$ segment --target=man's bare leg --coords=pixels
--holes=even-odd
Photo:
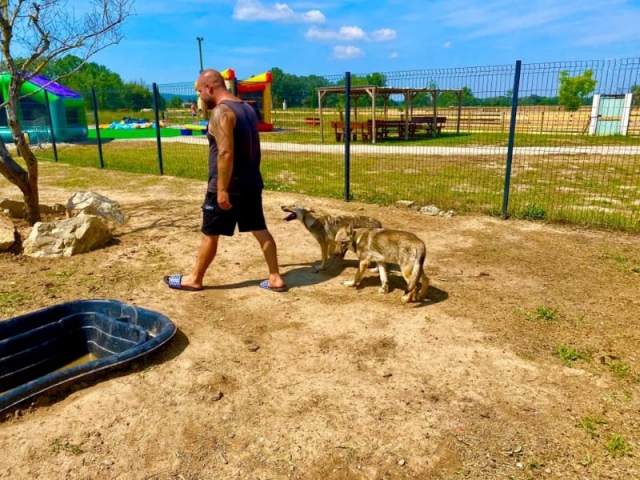
[[[182,277],[181,285],[198,288],[202,288],[204,276],[208,268],[216,256],[219,237],[218,235],[204,235],[202,239],[195,266],[191,273]]]
[[[261,230],[259,231],[252,231],[252,233],[259,243],[265,258],[269,271],[268,285],[272,288],[281,288],[286,285],[279,272],[279,267],[277,255],[277,247],[274,238],[268,230]]]

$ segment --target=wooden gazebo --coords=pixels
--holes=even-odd
[[[385,120],[388,115],[388,103],[391,95],[403,95],[406,108],[406,114],[404,118],[407,127],[404,132],[408,132],[408,126],[413,114],[413,99],[420,93],[427,93],[431,94],[433,102],[433,118],[435,123],[438,115],[437,100],[439,95],[444,92],[452,92],[456,93],[458,100],[458,111],[456,127],[456,134],[460,131],[460,115],[462,103],[462,90],[458,89],[411,88],[368,86],[352,86],[350,89],[354,114],[354,121],[358,121],[358,99],[364,95],[368,95],[371,99],[371,116],[373,128],[375,132],[376,112],[376,100],[379,96],[383,101],[383,116]],[[320,141],[324,142],[323,120],[323,100],[327,94],[346,94],[346,86],[334,86],[332,87],[322,87],[317,89],[320,121]],[[372,135],[372,142],[375,143],[375,135]]]

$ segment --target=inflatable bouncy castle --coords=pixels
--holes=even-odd
[[[38,138],[44,141],[50,141],[53,133],[56,140],[61,142],[86,139],[88,132],[84,101],[80,94],[60,84],[40,75],[35,75],[22,85],[20,95],[29,95],[20,99],[19,103],[18,118],[23,131],[33,139]],[[0,109],[0,134],[4,142],[13,142],[13,135],[8,125],[6,110]],[[0,104],[8,97],[8,89],[11,77],[9,73],[1,73],[0,78]],[[47,111],[47,102],[49,107]]]

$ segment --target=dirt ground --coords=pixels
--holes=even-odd
[[[130,217],[113,244],[101,250],[65,259],[34,259],[10,253],[0,254],[0,320],[75,298],[112,298],[156,310],[173,319],[179,332],[164,349],[117,371],[38,396],[0,415],[0,478],[21,479],[478,479],[527,478],[623,479],[640,478],[640,332],[640,239],[637,235],[483,217],[428,217],[406,208],[348,203],[287,193],[264,192],[267,222],[278,243],[281,266],[290,290],[285,293],[263,291],[257,284],[267,276],[262,255],[250,233],[221,240],[218,255],[206,278],[206,289],[195,293],[170,290],[161,281],[163,275],[189,271],[199,244],[200,209],[205,182],[83,169],[62,165],[41,164],[41,204],[65,203],[74,191],[90,189],[119,202]],[[377,276],[370,272],[359,290],[341,285],[356,271],[353,253],[321,273],[314,273],[321,249],[298,222],[284,222],[280,205],[295,201],[328,212],[358,212],[376,217],[387,227],[411,230],[427,243],[431,284],[426,303],[401,305],[404,280],[393,270],[389,295],[379,294]],[[0,177],[0,198],[20,199],[19,190]],[[25,237],[29,228],[18,225]]]

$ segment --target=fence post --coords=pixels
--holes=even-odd
[[[94,120],[95,124],[99,158],[100,168],[104,168],[104,162],[101,142],[100,127],[98,115],[98,106],[96,94],[94,86],[91,89],[92,101],[92,105],[94,116]]]
[[[54,157],[55,162],[58,162],[58,156],[54,132],[49,99],[48,92],[45,88],[44,92],[46,107],[49,126]]]
[[[159,174],[163,176],[163,163],[161,141],[161,135],[159,117],[159,100],[158,102],[159,94],[157,84],[154,82],[152,86],[153,87],[154,109],[155,120],[156,134],[156,141],[158,161]]]
[[[514,81],[512,97],[512,103],[507,154],[506,162],[505,177],[502,212],[502,219],[506,219],[508,215],[508,202],[509,198],[510,182],[515,134],[517,116],[519,88],[521,69],[521,60],[517,60],[515,67]]]
[[[345,108],[344,131],[345,157],[344,193],[346,202],[350,202],[350,140],[351,136],[350,127],[350,107],[351,76],[350,72],[345,72]]]

